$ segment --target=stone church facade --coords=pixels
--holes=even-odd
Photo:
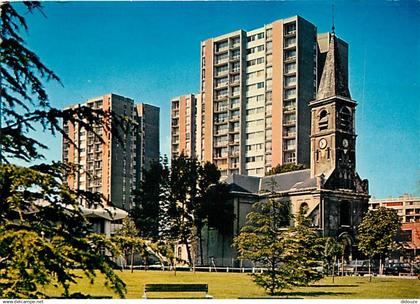
[[[208,232],[204,247],[203,254],[208,264],[210,258],[219,266],[238,266],[235,250],[232,246],[233,236],[239,233],[246,220],[246,216],[252,209],[252,204],[260,200],[273,199],[286,201],[290,204],[292,213],[296,214],[301,207],[305,207],[307,216],[311,218],[313,226],[318,229],[320,235],[333,237],[346,243],[346,258],[350,260],[358,256],[355,244],[357,228],[368,208],[369,195],[368,190],[368,181],[360,178],[356,171],[356,149],[355,112],[357,104],[351,97],[348,86],[348,79],[347,70],[341,61],[336,37],[332,32],[330,43],[316,97],[309,105],[311,109],[311,131],[310,168],[271,176],[257,177],[238,175],[232,175],[226,181],[230,186],[231,199],[229,203],[233,204],[235,218],[231,236],[221,236],[215,231]]]

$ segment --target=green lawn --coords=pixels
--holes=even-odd
[[[131,273],[127,270],[123,272],[118,271],[118,275],[124,280],[127,285],[127,298],[140,299],[143,294],[143,284],[148,283],[207,283],[209,286],[209,294],[216,298],[229,298],[231,299],[240,298],[267,297],[263,290],[253,283],[250,275],[239,273],[206,273],[178,272],[175,277],[173,272],[151,271],[138,270]],[[373,278],[371,283],[367,277],[337,277],[333,286],[331,278],[326,278],[320,281],[311,287],[297,288],[291,290],[287,290],[280,296],[287,296],[293,298],[310,298],[314,299],[319,298],[395,298],[403,299],[412,298],[420,298],[420,280],[397,279],[385,278]],[[103,278],[99,276],[94,285],[89,284],[88,280],[84,279],[80,281],[77,285],[72,286],[71,292],[81,292],[86,294],[118,297],[112,292],[104,287]],[[188,297],[192,294],[183,294],[151,293],[150,297]],[[49,296],[56,296],[60,295],[61,291],[49,287],[44,290]],[[197,297],[197,294],[191,296]]]

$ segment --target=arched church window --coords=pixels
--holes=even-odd
[[[319,161],[319,154],[320,154],[319,150],[316,150],[315,155],[316,161]]]
[[[350,226],[351,224],[351,206],[350,202],[346,201],[342,201],[341,203],[340,201],[340,225],[343,226]]]
[[[327,153],[326,151],[327,155],[327,159],[330,159],[331,155],[331,150],[329,146],[327,149]]]
[[[339,122],[340,120],[340,127],[345,130],[351,130],[352,126],[352,116],[351,112],[348,107],[343,106],[340,111]]]
[[[328,112],[325,110],[321,110],[319,114],[319,119],[318,123],[319,129],[320,131],[328,129]]]
[[[299,212],[300,212],[305,215],[309,209],[309,205],[305,202],[301,203],[301,204],[299,208]]]

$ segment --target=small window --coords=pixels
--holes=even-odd
[[[302,213],[304,215],[308,212],[309,208],[309,205],[305,202],[304,202],[300,205],[299,212]]]
[[[345,130],[351,130],[352,124],[351,115],[352,117],[351,112],[347,107],[342,107],[340,111],[339,117],[340,123],[340,127]]]
[[[319,123],[318,121],[319,129],[320,131],[328,129],[328,112],[325,110],[321,110],[321,112],[319,114]]]

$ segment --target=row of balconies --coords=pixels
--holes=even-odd
[[[239,60],[240,59],[240,55],[238,56],[229,56],[215,61],[214,65],[217,66],[219,66],[225,64],[229,62],[234,62]]]
[[[236,42],[238,43],[230,43],[225,46],[218,48],[216,46],[215,53],[215,54],[219,54],[227,51],[230,49],[235,49],[239,47],[240,47],[240,42]]]
[[[287,145],[283,147],[283,151],[292,151],[296,149],[296,145]]]
[[[296,106],[286,106],[283,108],[284,112],[284,113],[289,112],[295,112],[296,110]]]
[[[283,124],[284,126],[295,125],[296,124],[296,120],[286,120],[288,121],[284,121]]]
[[[233,86],[237,86],[239,83],[239,79],[237,79],[233,81],[231,80],[229,83],[228,81],[220,83],[216,83],[215,88],[218,89],[225,88],[229,86],[227,85]]]
[[[296,132],[285,132],[284,134],[283,132],[283,137],[292,138],[296,137]]]

